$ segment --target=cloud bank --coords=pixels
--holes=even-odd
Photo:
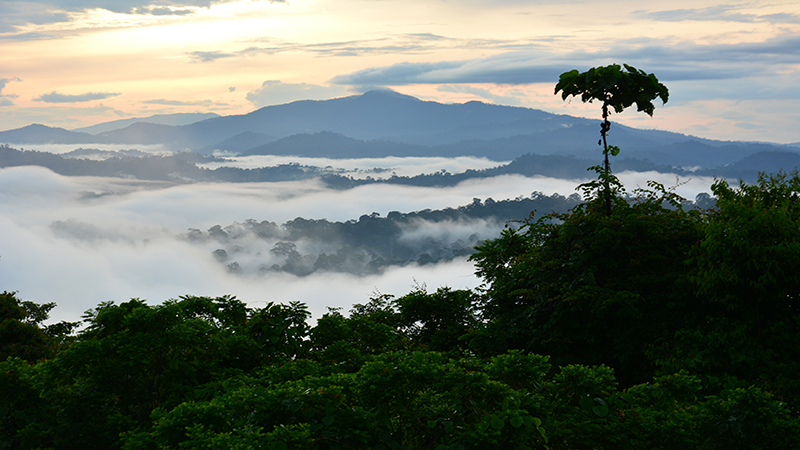
[[[72,103],[85,102],[110,98],[122,95],[121,93],[111,92],[92,92],[72,95],[59,93],[55,91],[49,93],[40,95],[32,100],[48,103]]]
[[[615,61],[624,61],[655,73],[664,81],[685,81],[737,79],[771,73],[779,67],[789,68],[800,62],[800,36],[788,35],[757,42],[733,44],[698,44],[685,42],[669,43],[630,40],[621,42],[610,50],[595,52],[576,51],[561,53],[554,53],[540,49],[509,52],[486,57],[467,60],[413,63],[407,62],[369,68],[333,77],[330,83],[344,85],[397,86],[415,84],[453,84],[478,83],[511,84],[552,83],[561,73],[576,68],[583,70]]]
[[[182,295],[235,295],[250,303],[299,300],[308,303],[317,318],[330,306],[348,306],[366,301],[374,290],[399,295],[408,293],[416,280],[433,288],[444,285],[465,289],[479,285],[471,264],[462,260],[420,267],[414,264],[389,270],[381,275],[362,277],[333,273],[316,273],[302,279],[283,273],[255,276],[233,275],[214,258],[211,247],[195,245],[179,237],[193,227],[201,230],[251,219],[283,223],[298,217],[344,222],[375,211],[385,217],[390,211],[407,212],[471,204],[474,198],[499,200],[529,195],[533,192],[571,194],[580,180],[505,176],[462,183],[452,188],[423,188],[407,186],[374,185],[338,192],[313,182],[254,183],[250,184],[204,183],[189,185],[96,177],[64,177],[39,167],[0,168],[0,269],[0,289],[18,290],[24,300],[59,303],[53,319],[77,320],[81,313],[103,301],[125,301],[136,296],[156,303]],[[425,233],[456,239],[489,229],[486,223],[456,223],[446,230],[425,224],[407,231],[409,240],[418,239]],[[652,178],[669,186],[677,183],[673,175],[624,173],[618,174],[630,190]],[[707,191],[712,180],[697,178],[679,187],[678,193],[690,199],[698,192]],[[404,163],[410,172],[413,161],[369,161],[368,165],[399,166]],[[427,169],[432,161],[417,161]]]

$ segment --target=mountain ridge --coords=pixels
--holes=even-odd
[[[207,155],[220,151],[237,154],[270,154],[314,157],[353,158],[394,156],[476,156],[498,161],[509,161],[523,154],[564,155],[595,159],[598,154],[599,120],[560,115],[530,108],[495,105],[474,101],[461,104],[447,104],[424,100],[387,90],[376,90],[357,95],[326,100],[304,100],[261,108],[242,115],[220,116],[178,126],[140,122],[94,135],[36,124],[14,130],[0,132],[0,142],[18,145],[57,144],[106,144],[145,145],[160,144],[174,151],[190,150]],[[755,153],[777,150],[800,151],[798,147],[774,144],[711,140],[662,130],[644,130],[613,123],[610,134],[611,143],[622,148],[624,156],[680,167],[717,167],[732,163]]]

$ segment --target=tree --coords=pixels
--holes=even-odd
[[[566,100],[568,96],[580,96],[584,103],[596,100],[602,102],[603,121],[601,125],[601,131],[604,159],[604,166],[598,171],[606,207],[606,214],[610,216],[611,206],[611,189],[616,179],[612,178],[609,160],[609,152],[615,157],[620,151],[619,147],[607,145],[607,134],[611,126],[609,119],[609,106],[618,114],[635,103],[638,111],[642,111],[652,117],[654,109],[653,100],[660,97],[663,103],[668,102],[668,89],[658,81],[654,74],[648,74],[627,64],[623,64],[625,71],[617,64],[593,68],[583,73],[574,70],[561,74],[554,93],[562,92],[562,99]]]
[[[63,321],[46,327],[41,324],[49,318],[49,311],[55,307],[55,303],[38,304],[30,301],[20,301],[14,292],[1,292],[0,297],[0,362],[8,357],[18,357],[32,362],[53,356],[60,345],[78,324]]]
[[[797,270],[800,265],[800,175],[796,171],[791,174],[760,175],[756,183],[748,184],[740,181],[739,187],[731,187],[726,180],[717,180],[711,187],[717,199],[716,208],[708,211],[703,221],[701,239],[690,253],[690,277],[699,302],[707,313],[703,320],[677,331],[675,337],[650,351],[663,374],[685,369],[700,376],[711,391],[755,385],[779,395],[797,408],[800,401],[800,329],[800,274]]]
[[[555,364],[606,364],[616,369],[620,381],[627,386],[649,379],[656,371],[644,353],[648,347],[672,335],[699,314],[688,277],[690,269],[684,263],[699,238],[700,213],[680,209],[678,199],[660,185],[653,183],[654,191],[640,192],[641,196],[633,202],[617,195],[612,198],[615,206],[610,215],[605,215],[602,198],[596,198],[564,214],[554,214],[525,222],[520,229],[507,228],[499,239],[487,241],[476,248],[477,253],[470,258],[476,262],[477,272],[486,282],[482,312],[488,323],[487,328],[472,340],[473,349],[495,354],[514,348],[552,356]]]

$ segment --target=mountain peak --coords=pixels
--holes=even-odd
[[[366,92],[356,98],[365,99],[378,99],[382,100],[387,99],[398,99],[411,100],[417,102],[421,102],[422,100],[412,96],[400,93],[390,89],[375,89]]]

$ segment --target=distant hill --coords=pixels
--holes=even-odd
[[[236,154],[244,152],[277,140],[277,138],[261,133],[246,131],[223,141],[212,146],[208,146],[200,150],[201,153],[211,153],[217,150]]]
[[[33,124],[17,129],[0,132],[0,142],[4,143],[17,144],[76,144],[93,142],[94,136],[87,133],[69,131],[62,128],[51,127],[39,124]]]
[[[215,113],[179,113],[175,114],[166,114],[154,115],[146,117],[123,119],[107,122],[86,127],[78,128],[71,130],[74,132],[82,132],[92,134],[98,134],[119,129],[125,128],[136,123],[141,122],[154,124],[176,126],[185,125],[220,116]]]
[[[788,151],[764,151],[746,156],[742,159],[714,170],[708,170],[699,171],[699,173],[707,173],[716,176],[742,178],[746,180],[753,180],[757,178],[759,172],[773,173],[782,170],[787,173],[800,168],[800,154]]]
[[[345,158],[401,156],[428,156],[432,154],[431,148],[426,146],[378,140],[365,141],[352,138],[333,132],[320,132],[312,134],[299,134],[288,137],[250,149],[241,153],[240,156],[261,155],[286,155],[312,157]]]
[[[476,102],[445,104],[423,100],[386,90],[378,90],[359,95],[322,101],[301,101],[265,107],[244,115],[222,116],[178,126],[161,123],[138,122],[95,134],[34,125],[0,133],[0,144],[29,145],[53,143],[72,144],[120,144],[131,145],[160,144],[176,151],[189,150],[208,155],[218,150],[247,155],[265,154],[349,158],[396,156],[477,156],[499,161],[509,161],[526,154],[573,156],[580,159],[599,160],[599,121],[554,114],[529,108],[502,106]],[[780,151],[800,151],[799,147],[764,143],[715,141],[664,131],[636,129],[613,123],[610,133],[610,142],[622,148],[622,157],[644,160],[659,165],[697,169],[723,166],[761,152]],[[124,121],[116,121],[113,126],[125,125]]]

